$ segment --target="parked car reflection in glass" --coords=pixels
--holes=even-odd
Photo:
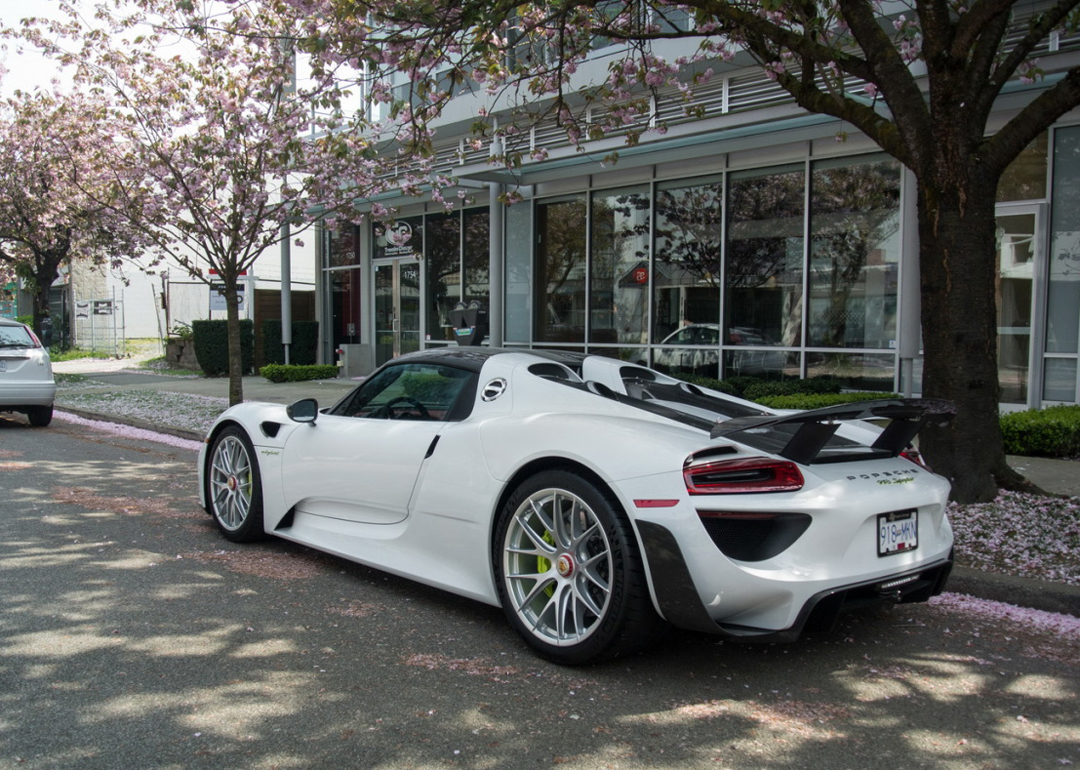
[[[712,377],[719,377],[721,327],[717,324],[698,324],[690,323],[670,334],[659,344],[672,347],[654,348],[652,367],[662,371],[676,373],[690,373]],[[747,347],[728,351],[725,376],[773,376],[783,373],[788,363],[788,353],[784,351],[760,349],[778,345],[760,331],[744,327],[731,327],[728,331],[727,344]],[[647,365],[647,350],[639,349],[631,356],[631,360],[642,365]]]

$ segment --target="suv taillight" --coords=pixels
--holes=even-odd
[[[781,492],[797,491],[803,487],[804,479],[797,465],[793,462],[762,457],[745,458],[691,463],[685,466],[683,473],[688,492],[693,495]]]

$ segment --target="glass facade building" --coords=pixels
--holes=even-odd
[[[917,249],[912,181],[900,164],[863,141],[854,152],[822,152],[820,139],[705,155],[673,163],[644,155],[628,168],[554,174],[524,189],[525,199],[508,207],[483,191],[502,188],[498,179],[479,177],[472,200],[453,213],[433,204],[404,206],[393,225],[372,224],[324,233],[322,257],[326,361],[343,342],[367,344],[372,366],[409,350],[453,343],[449,313],[458,302],[478,301],[499,310],[491,320],[493,341],[506,346],[565,348],[643,362],[672,373],[720,378],[751,376],[768,379],[834,377],[851,389],[920,392]],[[997,192],[998,222],[997,283],[1001,400],[1005,409],[1078,402],[1077,366],[1080,334],[1080,126],[1061,125],[1039,138],[1010,168]]]

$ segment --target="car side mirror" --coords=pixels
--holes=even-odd
[[[306,398],[289,405],[286,410],[289,418],[298,423],[307,423],[314,424],[319,411],[317,399],[311,398]]]

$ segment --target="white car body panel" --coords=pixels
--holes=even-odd
[[[531,353],[491,351],[479,371],[471,412],[461,421],[402,421],[322,414],[311,424],[292,423],[282,406],[252,403],[229,408],[210,431],[211,436],[227,425],[240,425],[253,442],[261,473],[266,532],[490,604],[499,604],[492,562],[494,528],[503,496],[520,482],[523,470],[556,458],[596,477],[618,501],[637,534],[656,610],[664,616],[669,589],[656,583],[669,572],[667,552],[652,545],[657,533],[672,539],[703,611],[720,630],[747,627],[759,633],[792,629],[815,598],[842,589],[949,563],[953,535],[944,514],[949,482],[903,457],[801,465],[805,484],[796,492],[690,495],[683,477],[683,464],[691,454],[715,446],[730,447],[730,457],[762,456],[763,452],[728,438],[711,439],[705,430],[531,373],[530,368],[544,361]],[[726,557],[704,527],[699,511],[754,512],[763,511],[806,513],[813,521],[794,543],[772,557],[748,562]],[[910,509],[918,510],[918,547],[912,551],[877,555],[877,514]],[[618,361],[587,356],[581,365],[581,377],[625,394]],[[882,429],[863,423],[843,425],[839,435],[871,443]],[[488,401],[483,397],[485,386],[505,381],[505,390]],[[210,444],[205,445],[199,460],[200,475],[205,476]],[[709,392],[744,408],[761,410],[757,405]],[[200,499],[208,507],[205,480],[200,479]],[[668,507],[643,507],[637,501],[658,501]],[[266,434],[265,423],[277,426],[276,436]],[[567,368],[566,378],[581,381]]]

